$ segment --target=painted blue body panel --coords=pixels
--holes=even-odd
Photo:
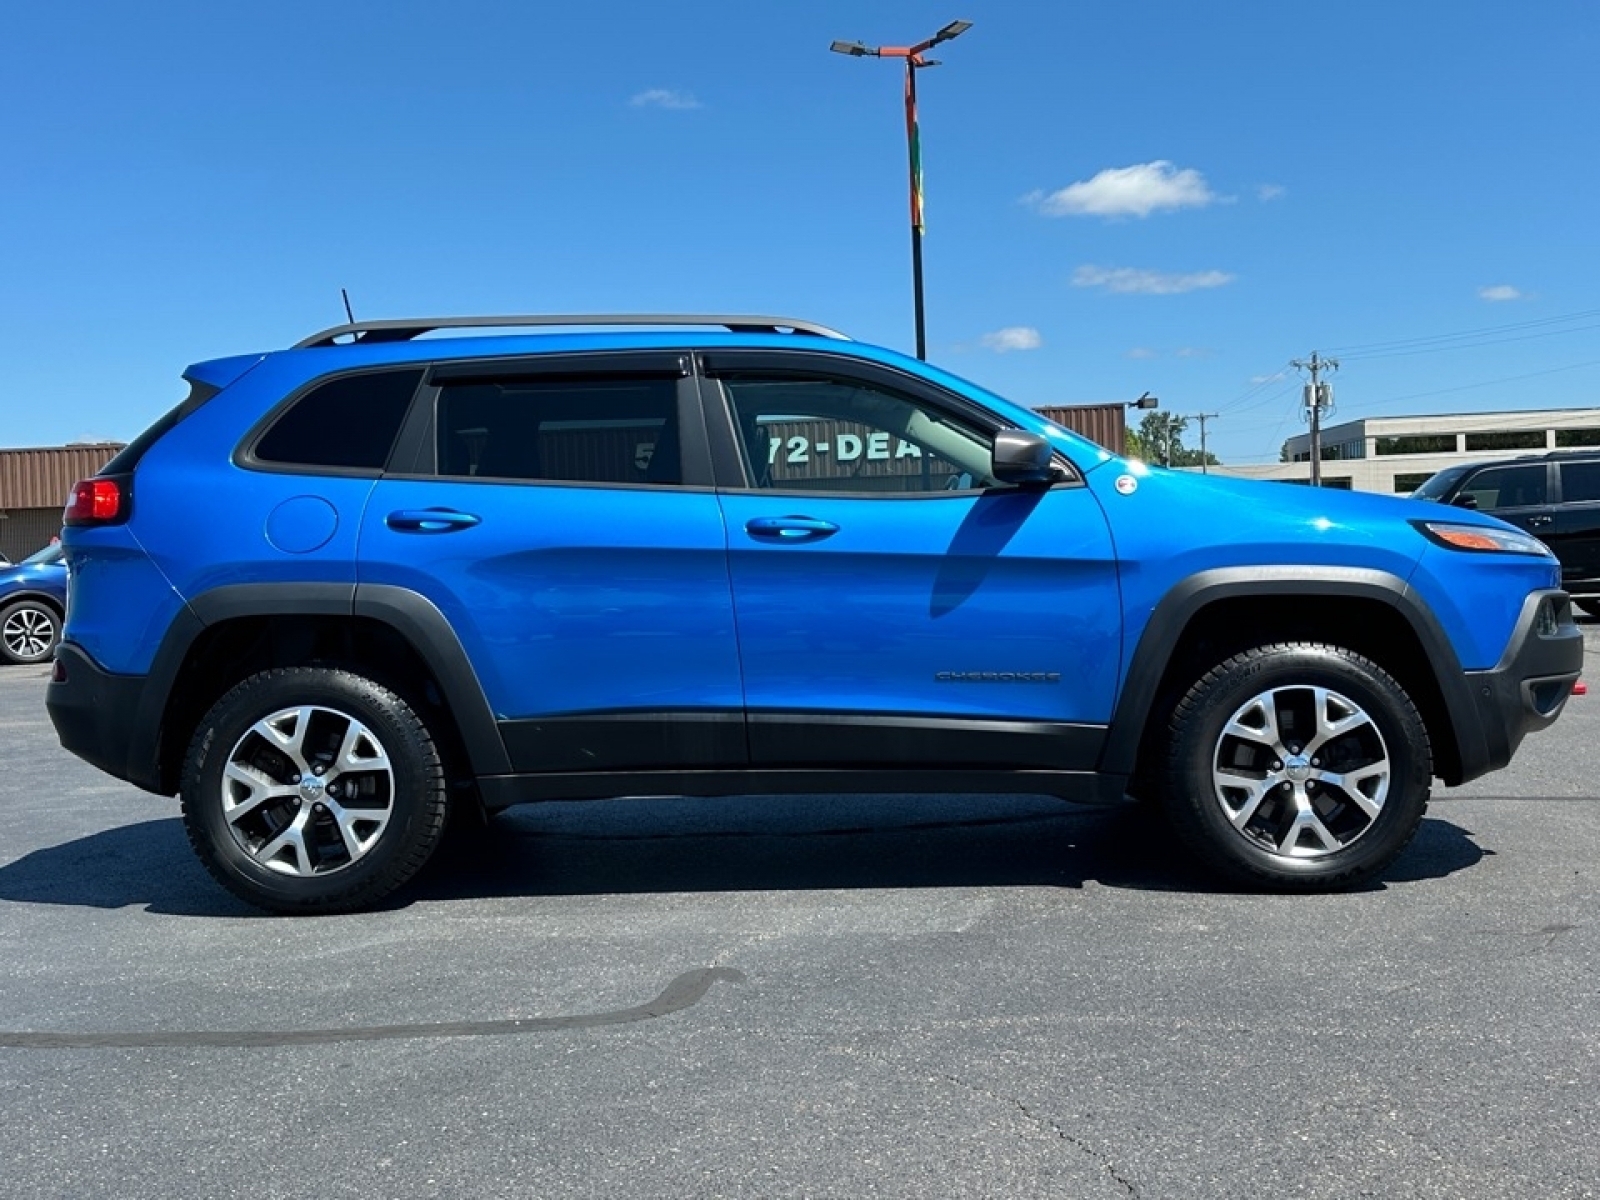
[[[99,528],[66,529],[63,536],[69,570],[66,634],[105,670],[114,674],[139,675],[147,671],[166,631],[185,604],[126,524]]]
[[[65,530],[64,538],[77,579],[66,633],[108,670],[131,675],[146,672],[177,609],[220,587],[255,583],[354,583],[356,542],[362,510],[375,482],[368,478],[243,470],[230,461],[238,440],[290,385],[270,356],[176,426],[148,450],[138,468],[133,517],[129,525]],[[304,496],[322,500],[324,542],[309,550],[307,538],[270,540],[269,524],[285,525],[281,506]],[[289,524],[304,527],[291,506]]]
[[[712,492],[441,480],[390,480],[378,483],[361,534],[360,583],[404,587],[426,596],[449,620],[473,664],[494,713],[504,719],[613,710],[738,710],[742,702],[722,517]],[[448,532],[400,532],[385,524],[390,513],[443,507],[476,517],[478,524]]]
[[[232,410],[237,391],[229,389],[153,446],[138,469],[134,524],[135,530],[161,529],[161,536],[141,537],[156,565],[186,601],[191,602],[218,587],[247,583],[354,583],[356,542],[362,512],[375,482],[368,477],[282,473],[243,469],[229,460],[243,429]],[[320,498],[332,512],[324,517],[325,541],[309,550],[304,542],[275,545],[268,532],[282,506],[301,497]]]
[[[1105,518],[1095,497],[1081,486],[1048,491],[868,498],[731,493],[723,496],[747,702],[752,710],[822,710],[1020,718],[1095,723],[1108,721],[1116,692],[1121,623],[1115,564]],[[745,526],[752,519],[797,516],[831,522],[839,531],[814,541],[784,542],[752,535]],[[950,682],[936,677],[948,672],[1054,673],[1050,682]]]
[[[1102,498],[1116,544],[1127,622],[1123,673],[1153,610],[1175,585],[1200,572],[1227,567],[1353,568],[1382,571],[1411,586],[1433,612],[1466,669],[1487,669],[1499,661],[1528,592],[1558,585],[1559,569],[1554,560],[1524,555],[1465,553],[1438,548],[1408,522],[1443,519],[1497,526],[1495,519],[1452,511],[1442,514],[1438,505],[1396,497],[1175,472],[1118,461],[1115,466],[1089,475],[1089,487]],[[1125,474],[1138,484],[1125,496],[1114,485]]]
[[[184,373],[184,378],[193,382],[202,383],[220,390],[228,387],[261,362],[266,356],[258,353],[211,360],[191,365]]]

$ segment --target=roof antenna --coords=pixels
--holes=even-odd
[[[347,290],[341,286],[340,291],[349,324],[355,324],[355,320],[353,314]]]

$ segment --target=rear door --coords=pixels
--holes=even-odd
[[[745,763],[742,701],[722,514],[711,482],[698,399],[683,355],[656,352],[437,364],[432,369],[395,457],[408,468],[380,479],[363,519],[358,588],[389,585],[420,593],[443,613],[471,660],[517,771],[588,771],[719,767]]]
[[[995,417],[912,376],[862,361],[798,352],[713,352],[704,356],[708,424],[724,449],[717,463],[731,483],[722,492],[754,766],[989,767],[1090,768],[1095,764],[1114,698],[1121,631],[1114,553],[1100,505],[1078,478],[1043,491],[997,485],[988,477]]]

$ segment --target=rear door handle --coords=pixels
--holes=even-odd
[[[481,523],[481,518],[477,515],[444,508],[428,508],[390,512],[385,519],[386,525],[391,529],[402,532],[443,533],[469,528]]]
[[[748,520],[744,526],[748,534],[760,540],[783,542],[796,542],[820,540],[838,532],[839,526],[829,521],[797,515],[779,517],[759,517]]]

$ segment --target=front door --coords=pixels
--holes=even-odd
[[[1121,633],[1115,561],[1107,524],[1096,498],[1075,478],[1043,491],[999,485],[989,474],[994,429],[981,409],[866,364],[855,374],[806,356],[707,356],[712,419],[724,414],[743,461],[742,486],[722,490],[753,765],[779,767],[826,763],[841,766],[1093,768],[1114,701]]]

